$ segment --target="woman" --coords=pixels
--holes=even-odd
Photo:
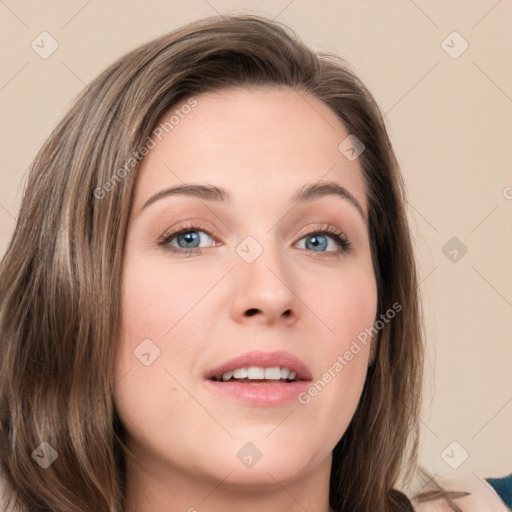
[[[1,468],[7,499],[16,510],[93,511],[219,510],[412,511],[411,501],[398,490],[415,463],[423,354],[418,282],[406,215],[402,180],[379,109],[368,90],[339,57],[315,54],[279,24],[256,16],[235,16],[198,21],[136,49],[113,64],[86,88],[35,158],[16,227],[0,271],[1,388],[0,399]]]

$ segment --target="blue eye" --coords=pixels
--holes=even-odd
[[[333,249],[327,250],[329,243],[329,239],[335,242],[330,246],[334,245],[334,252],[339,254],[341,252],[343,253],[348,251],[350,247],[350,244],[347,238],[341,233],[328,230],[321,230],[323,231],[313,232],[305,236],[301,240],[306,240],[306,249],[314,252],[321,253],[325,252],[329,253],[333,251]],[[335,250],[337,246],[338,250]]]
[[[159,243],[164,249],[172,252],[190,254],[199,252],[201,240],[200,232],[204,234],[211,239],[212,238],[208,231],[202,229],[198,226],[182,226],[163,236]],[[177,243],[177,246],[172,243],[175,239]],[[210,247],[217,244],[210,244]]]
[[[201,248],[217,246],[222,244],[217,243],[210,233],[204,226],[192,225],[181,226],[161,237],[158,244],[168,251],[181,254],[200,254]],[[298,247],[312,253],[316,256],[325,256],[329,257],[342,255],[349,252],[351,248],[351,244],[347,238],[342,232],[335,228],[328,227],[326,228],[312,231],[299,241],[307,240],[306,247]],[[200,247],[202,237],[201,234],[206,235],[206,238],[210,238],[214,242],[206,246]],[[328,241],[332,241],[331,245]]]
[[[184,248],[197,248],[201,237],[197,234],[202,231],[190,231],[175,235],[176,240],[177,239],[179,247]],[[180,242],[183,241],[183,243]]]

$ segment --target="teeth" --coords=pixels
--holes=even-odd
[[[231,379],[233,377],[233,373],[232,371],[228,371],[223,374],[222,379],[223,381],[227,381]]]
[[[247,368],[238,368],[240,369],[235,369],[233,373],[234,378],[240,379],[247,378],[248,376],[248,372]]]
[[[281,372],[280,367],[272,367],[268,368],[265,368],[264,373],[264,377],[265,379],[274,380],[280,380],[281,378]]]
[[[222,376],[222,381],[226,382],[232,379],[245,379],[247,378],[253,380],[278,380],[282,379],[293,380],[296,378],[296,371],[291,371],[287,368],[273,367],[262,368],[264,367],[249,366],[249,367],[238,368],[232,371],[225,372]]]
[[[264,379],[265,377],[265,369],[261,367],[256,367],[252,366],[247,369],[247,377],[250,379]]]

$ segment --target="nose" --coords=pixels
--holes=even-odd
[[[280,254],[277,247],[269,247],[267,243],[263,251],[252,263],[238,255],[234,270],[231,274],[234,290],[232,297],[231,314],[236,321],[243,323],[251,322],[269,325],[278,324],[290,325],[296,322],[299,316],[299,308],[301,303],[294,288],[293,283],[297,281],[292,274],[293,270],[290,266],[285,264],[284,255]]]

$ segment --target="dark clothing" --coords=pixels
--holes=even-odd
[[[399,507],[395,510],[398,512],[414,512],[414,509],[411,502],[406,495],[401,492],[397,490],[393,490],[392,492],[396,500],[399,504]]]
[[[486,481],[491,485],[502,500],[511,511],[512,509],[512,473],[506,477],[500,478],[487,478]]]

